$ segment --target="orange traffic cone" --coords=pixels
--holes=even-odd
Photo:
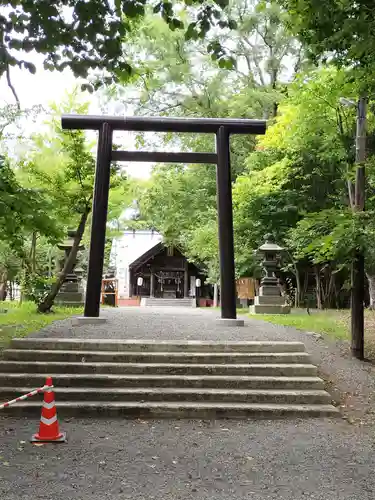
[[[66,442],[66,434],[60,432],[57,417],[54,394],[52,387],[44,391],[44,399],[42,408],[40,424],[38,433],[33,435],[30,442]],[[45,385],[53,386],[52,377],[47,377]]]

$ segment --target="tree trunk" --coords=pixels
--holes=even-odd
[[[30,252],[30,256],[29,256],[31,267],[31,272],[34,273],[36,272],[36,249],[37,237],[37,233],[35,232],[32,233],[32,238]]]
[[[335,275],[330,268],[329,280],[328,287],[328,291],[326,299],[326,308],[329,308],[334,307],[335,303]]]
[[[314,268],[316,284],[316,291],[317,307],[318,309],[322,309],[322,302],[321,289],[321,285],[320,270],[318,266],[315,266]]]
[[[4,271],[1,276],[0,285],[0,301],[5,301],[7,293],[7,271]]]
[[[335,307],[338,311],[340,308],[340,296],[339,298],[340,293],[337,287],[336,278],[334,281],[334,291]]]
[[[276,91],[277,82],[279,67],[274,67],[275,63],[274,52],[274,47],[270,46],[270,59],[272,62],[273,67],[272,68],[270,72],[270,80],[271,88]],[[272,105],[272,118],[276,118],[278,111],[278,104],[275,100]]]
[[[41,303],[38,306],[38,312],[44,313],[49,312],[59,291],[67,276],[72,270],[77,257],[78,249],[80,245],[81,240],[85,230],[86,224],[91,208],[87,207],[85,212],[81,216],[80,220],[72,248],[63,268],[54,284],[52,286],[51,290]]]
[[[300,305],[301,301],[301,285],[300,274],[298,269],[296,265],[295,266],[295,273],[296,283],[295,302],[295,306],[297,309]]]
[[[369,291],[369,307],[372,311],[373,310],[375,309],[375,275],[371,275],[368,273],[366,273],[367,281],[368,279]]]
[[[48,251],[48,277],[50,278],[52,275],[52,247],[50,247]]]
[[[301,302],[302,297],[301,282],[299,270],[296,262],[292,255],[288,250],[287,252],[289,257],[293,265],[295,278],[296,280],[296,286],[295,303],[295,307],[298,308]]]
[[[324,280],[320,279],[321,287],[321,295],[322,309],[328,309],[332,306],[333,300],[332,292],[333,293],[334,276],[331,268],[328,264],[323,267],[323,279]]]
[[[308,289],[309,279],[309,273],[306,269],[304,275],[303,288],[301,292],[300,301],[304,303],[306,302],[305,300]]]

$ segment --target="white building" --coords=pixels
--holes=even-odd
[[[131,282],[131,277],[130,268],[131,264],[151,249],[159,244],[163,239],[161,235],[155,231],[145,230],[127,230],[120,236],[113,240],[110,256],[110,266],[115,268],[118,281],[118,299],[126,299],[132,297]]]

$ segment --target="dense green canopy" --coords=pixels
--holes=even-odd
[[[374,78],[372,24],[369,1],[330,0],[323,4],[314,0],[239,0],[208,2],[187,0],[181,3],[134,1],[60,0],[56,3],[20,1],[8,2],[0,15],[3,38],[0,72],[9,78],[11,65],[36,70],[24,54],[32,49],[42,55],[47,68],[61,70],[69,66],[77,76],[86,78],[96,68],[94,83],[103,109],[110,105],[124,112],[150,115],[267,118],[268,132],[263,138],[240,136],[231,137],[231,151],[236,263],[237,276],[259,276],[259,265],[254,253],[268,232],[286,249],[282,279],[289,282],[289,299],[301,304],[313,288],[318,307],[347,305],[350,264],[357,249],[365,251],[369,284],[375,283],[374,225],[373,221],[375,176],[373,118],[369,113],[367,173],[367,212],[361,214],[350,211],[355,173],[355,108],[344,108],[340,103],[341,96],[356,101],[363,91],[371,97]],[[4,154],[0,183],[2,188],[0,273],[2,280],[19,278],[27,272],[44,278],[53,242],[62,237],[69,226],[89,228],[95,163],[91,142],[83,132],[62,133],[57,118],[63,111],[88,112],[75,93],[65,102],[56,104],[47,128],[28,138],[18,138],[18,142],[27,141],[22,157]],[[217,283],[219,276],[215,167],[211,165],[156,165],[148,180],[129,179],[119,165],[113,165],[107,254],[114,229],[151,227],[161,232],[166,241],[180,245],[190,260],[205,268],[210,282]],[[215,151],[214,138],[208,135],[184,134],[137,134],[136,144],[139,149],[169,149],[187,151]],[[24,111],[5,107],[0,125],[2,146],[8,140],[4,132]],[[124,216],[127,207],[133,207],[131,219]],[[89,231],[82,231],[82,238],[88,242]],[[14,238],[15,225],[21,229]],[[369,299],[375,300],[375,289]]]

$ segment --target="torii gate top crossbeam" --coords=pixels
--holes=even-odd
[[[133,116],[129,117],[109,116],[81,115],[62,115],[62,129],[82,129],[99,130],[104,123],[108,123],[112,130],[142,131],[159,132],[179,132],[202,133],[217,133],[220,127],[224,126],[229,134],[265,134],[266,128],[266,120],[219,118],[183,118],[153,117]]]

